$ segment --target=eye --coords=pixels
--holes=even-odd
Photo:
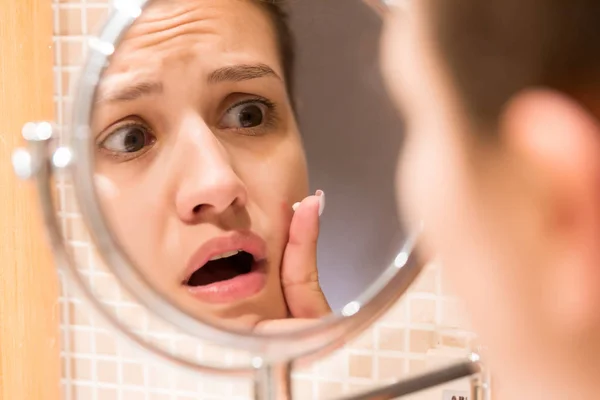
[[[268,121],[269,115],[273,108],[273,104],[265,100],[249,100],[239,103],[228,109],[220,123],[220,127],[223,129],[249,129],[258,127],[264,124]]]
[[[140,124],[129,124],[116,129],[111,133],[100,143],[100,147],[119,157],[123,156],[128,157],[134,156],[146,150],[148,147],[153,145],[156,139],[146,127]]]

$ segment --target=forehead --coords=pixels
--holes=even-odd
[[[276,33],[268,14],[253,0],[154,0],[128,31],[111,60],[107,74],[124,72],[142,68],[148,70],[163,68],[170,65],[193,62],[198,70],[206,69],[206,73],[225,65],[245,63],[250,64],[261,62],[268,65],[280,74],[279,58]]]

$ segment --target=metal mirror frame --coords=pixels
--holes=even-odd
[[[153,0],[140,0],[137,6],[128,0],[114,2],[115,7],[99,36],[90,40],[89,55],[81,76],[74,102],[72,133],[69,145],[73,157],[67,169],[74,183],[76,197],[84,219],[90,231],[92,238],[107,266],[133,296],[150,311],[181,331],[191,336],[203,338],[221,345],[250,352],[269,363],[285,362],[320,352],[331,343],[346,339],[352,334],[358,334],[368,326],[403,294],[422,268],[413,255],[415,238],[409,238],[390,267],[358,298],[344,308],[341,315],[334,313],[315,326],[283,334],[258,334],[218,327],[191,315],[169,300],[158,294],[152,286],[139,271],[121,248],[104,219],[94,182],[94,156],[91,135],[89,128],[97,85],[110,57],[115,51],[122,36]]]

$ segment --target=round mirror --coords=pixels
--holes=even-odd
[[[69,169],[87,227],[108,269],[142,306],[181,333],[245,351],[268,362],[285,361],[328,349],[363,329],[400,296],[420,270],[412,255],[414,232],[404,232],[398,223],[393,187],[396,158],[402,142],[402,124],[384,90],[378,67],[379,16],[362,1],[162,0],[136,3],[118,1],[100,36],[90,41],[89,56],[77,89],[69,147],[73,157]]]

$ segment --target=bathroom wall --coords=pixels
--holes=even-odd
[[[429,265],[407,295],[380,321],[360,337],[327,359],[309,368],[296,372],[294,378],[296,395],[300,399],[328,399],[345,394],[355,393],[384,382],[390,382],[463,357],[467,352],[472,336],[462,315],[460,305],[452,296],[437,265]],[[107,327],[61,274],[62,387],[64,400],[115,400],[250,399],[251,385],[248,380],[189,374],[161,362],[138,350]],[[108,1],[70,0],[52,0],[54,11],[55,84],[56,120],[63,127],[68,123],[71,104],[69,84],[77,72],[82,60],[86,36],[90,35],[107,15]],[[87,235],[81,226],[81,219],[73,205],[71,187],[63,186],[60,190],[61,213],[72,251],[83,267],[89,270],[90,283],[107,291],[113,290],[113,284],[101,273],[102,267],[94,252]],[[463,380],[413,396],[412,399],[427,400],[442,399],[443,389],[467,390],[468,382]],[[170,340],[169,334],[162,334],[161,340]],[[120,298],[116,292],[114,302],[118,303]]]
[[[327,195],[327,209],[321,218],[317,259],[321,286],[332,308],[340,308],[364,291],[365,283],[375,280],[387,266],[400,238],[404,237],[397,215],[394,181],[395,169],[399,150],[403,143],[403,122],[387,93],[379,68],[379,47],[383,20],[360,0],[307,0],[290,2],[291,25],[297,46],[295,80],[295,96],[300,129],[308,162],[311,190],[323,189]],[[339,276],[344,276],[344,285],[339,284]]]

